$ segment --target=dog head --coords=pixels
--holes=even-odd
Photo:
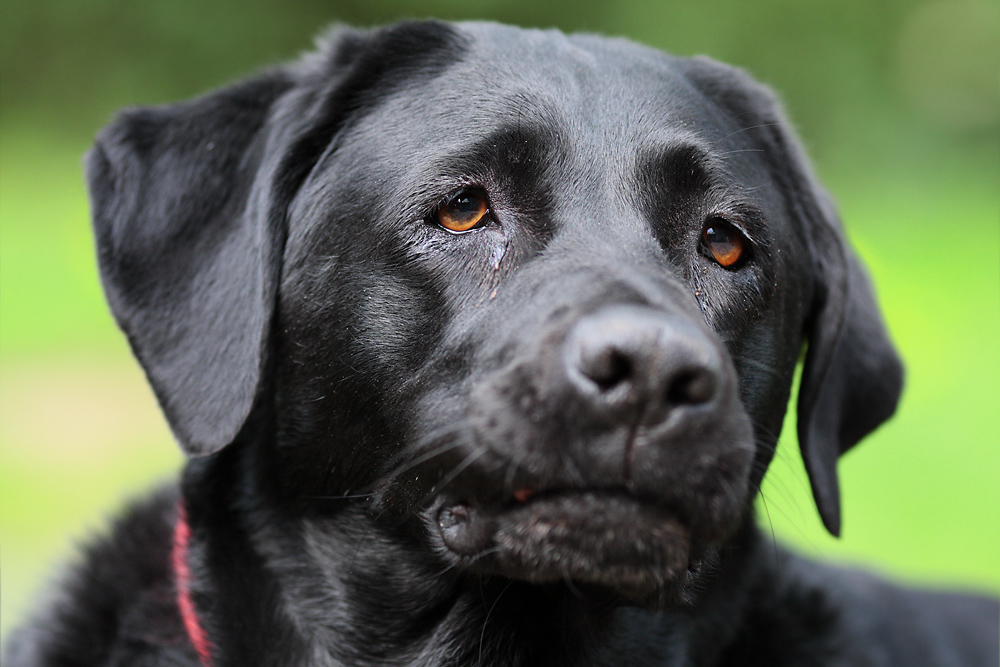
[[[363,494],[373,511],[410,520],[439,558],[461,570],[539,582],[566,580],[607,587],[633,599],[666,599],[686,587],[745,517],[776,444],[802,344],[808,344],[798,402],[799,440],[820,514],[832,533],[840,528],[836,459],[892,414],[901,388],[901,367],[880,319],[867,278],[848,246],[831,202],[816,182],[774,97],[740,71],[705,59],[679,59],[622,41],[476,24],[414,23],[369,32],[335,31],[316,55],[182,105],[127,111],[102,132],[87,161],[101,274],[109,300],[183,448],[197,458],[251,440],[266,451],[268,485],[279,501],[310,512],[336,511],[326,498]]]

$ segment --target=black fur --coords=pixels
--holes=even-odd
[[[274,665],[996,665],[998,608],[995,600],[901,589],[866,575],[810,563],[761,542],[751,504],[776,445],[801,348],[808,343],[798,408],[803,455],[823,522],[835,534],[840,526],[836,458],[893,414],[902,384],[902,368],[882,324],[867,277],[846,242],[834,207],[813,176],[773,95],[741,72],[706,59],[679,59],[623,41],[477,24],[410,23],[368,32],[335,30],[314,55],[185,104],[125,112],[100,135],[87,160],[101,273],[111,305],[190,460],[180,487],[134,508],[70,570],[56,600],[9,640],[4,665],[197,665],[179,613],[169,551],[179,496],[191,522],[192,593],[217,666]],[[489,215],[473,232],[455,235],[437,224],[436,212],[460,190],[488,201]],[[707,224],[735,226],[746,243],[742,259],[727,269],[714,260],[701,233]]]

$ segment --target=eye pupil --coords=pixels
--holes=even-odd
[[[702,238],[704,245],[717,263],[726,268],[735,267],[745,254],[746,246],[746,240],[742,233],[733,225],[721,219],[708,221],[703,230]]]
[[[435,220],[442,227],[450,231],[459,233],[469,231],[483,224],[488,221],[489,208],[484,196],[477,193],[468,191],[461,191],[443,203],[435,214]]]

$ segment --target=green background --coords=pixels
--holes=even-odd
[[[822,531],[798,457],[792,422],[787,424],[759,503],[762,524],[781,540],[814,557],[866,565],[904,580],[1000,591],[1000,165],[1000,4],[983,0],[718,2],[454,0],[425,3],[205,0],[0,0],[0,574],[0,623],[4,632],[26,614],[32,597],[79,540],[99,529],[126,499],[175,474],[182,460],[146,386],[104,304],[96,274],[80,160],[95,132],[121,107],[183,99],[309,49],[315,33],[332,21],[370,25],[406,17],[481,18],[534,26],[619,34],[680,54],[704,53],[745,67],[780,91],[825,183],[838,199],[850,236],[871,268],[891,330],[908,364],[908,387],[896,418],[841,461],[844,508],[843,539],[833,540]]]

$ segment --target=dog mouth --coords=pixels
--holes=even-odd
[[[654,502],[641,500],[622,492],[598,490],[533,493],[524,489],[515,492],[511,503],[484,507],[464,502],[446,503],[438,510],[436,527],[444,546],[471,570],[539,583],[563,581],[572,584],[593,585],[611,590],[635,604],[660,606],[693,582],[702,570],[703,559],[693,553],[691,531],[679,513]]]

